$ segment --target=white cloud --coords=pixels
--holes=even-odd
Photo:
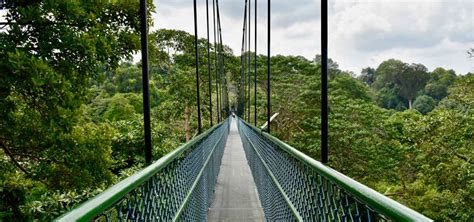
[[[424,63],[430,70],[440,66],[454,69],[460,73],[474,71],[473,62],[467,58],[466,50],[474,45],[474,1],[470,0],[330,0],[329,23],[329,56],[339,63],[341,68],[353,71],[357,74],[363,67],[370,66],[375,67],[384,60],[390,58],[396,58],[408,62]],[[272,54],[283,54],[302,55],[310,59],[320,52],[320,1],[316,0],[272,0]],[[155,1],[158,13],[155,17],[155,28],[168,28],[179,29],[194,33],[192,0],[169,0],[167,1]],[[240,51],[241,44],[244,0],[219,0],[224,42],[232,48],[237,55]],[[258,52],[264,54],[266,50],[266,1],[260,0],[258,4],[259,24]],[[199,8],[199,37],[205,37],[205,0],[198,0]]]
[[[431,69],[440,66],[454,69],[461,73],[472,71],[472,62],[467,59],[466,50],[474,45],[473,30],[473,1],[430,1],[426,0],[408,1],[340,1],[335,2],[333,14],[330,18],[330,27],[336,27],[330,31],[331,56],[345,68],[358,72],[364,66],[376,66],[385,59],[396,58],[408,62],[422,63]]]

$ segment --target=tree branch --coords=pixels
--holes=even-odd
[[[387,196],[402,196],[406,195],[402,192],[401,191],[393,193],[387,193],[383,195]]]
[[[465,161],[470,164],[474,164],[474,163],[469,160],[468,158],[461,155],[457,153],[454,153],[455,156]]]
[[[23,172],[28,176],[30,176],[29,172],[23,167],[21,165],[18,161],[15,160],[14,156],[10,150],[8,148],[3,141],[0,141],[0,145],[4,151],[10,158],[14,164],[16,166]]]

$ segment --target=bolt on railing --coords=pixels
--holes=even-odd
[[[202,221],[207,219],[207,212],[213,198],[214,190],[229,129],[230,120],[228,119],[213,127],[160,159],[142,170],[115,185],[71,211],[55,220],[59,221],[179,221]]]
[[[432,221],[429,218],[375,191],[336,171],[309,157],[292,147],[272,136],[238,118],[238,125],[247,159],[249,163],[267,221]]]

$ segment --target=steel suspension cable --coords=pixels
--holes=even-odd
[[[239,89],[239,116],[243,118],[244,118],[245,112],[245,104],[244,100],[245,84],[244,78],[245,74],[244,61],[245,63],[244,56],[245,43],[246,29],[246,20],[247,8],[246,10],[247,4],[247,0],[245,3],[244,12],[244,16],[242,32],[242,36],[241,55],[241,75]]]
[[[222,112],[224,105],[223,95],[224,95],[223,91],[224,87],[222,83],[223,83],[224,69],[223,51],[222,32],[220,16],[220,12],[218,0],[216,0],[217,21],[218,29],[218,37],[220,49],[220,56],[221,60],[220,67],[220,71],[221,71],[219,76],[220,78],[220,90],[221,110],[221,116],[223,115]]]
[[[201,114],[200,103],[200,90],[199,61],[198,41],[198,35],[197,16],[197,11],[196,0],[193,1],[194,11],[194,21],[195,41],[195,50],[196,78],[196,85],[197,103],[198,123],[198,133],[201,134],[202,130]]]
[[[243,95],[244,115],[244,119],[247,119],[248,117],[247,111],[248,113],[247,106],[248,101],[247,98],[247,67],[246,69],[247,61],[247,55],[246,57],[247,49],[247,32],[248,26],[247,22],[248,0],[246,0],[245,3],[244,23],[244,31],[243,36],[244,42],[243,46],[244,50],[243,57],[243,80],[244,78],[243,84],[244,82],[243,89]]]
[[[223,97],[225,98],[223,101],[224,112],[227,117],[228,115],[228,97],[227,95],[228,91],[227,78],[225,64],[225,56],[226,56],[225,52],[225,48],[223,43],[222,30],[222,26],[220,25],[220,38],[222,50],[222,55],[221,59],[222,61],[223,87]],[[220,23],[221,25],[220,21],[219,19],[219,25]]]
[[[255,34],[254,45],[255,49],[254,56],[254,125],[257,126],[257,0],[253,0],[255,1],[255,16],[254,26],[255,26],[254,30]]]
[[[248,29],[248,118],[247,120],[250,124],[251,118],[251,75],[251,0],[249,0],[249,4],[248,11],[249,9]]]
[[[240,55],[241,63],[241,68],[240,66],[241,72],[239,88],[239,98],[238,105],[239,107],[238,114],[241,118],[242,116],[240,115],[243,115],[244,111],[242,110],[243,108],[242,102],[243,98],[242,99],[243,87],[244,84],[243,79],[243,71],[244,73],[243,66],[244,61],[243,59],[244,53],[243,55],[244,49],[244,44],[245,26],[245,19],[244,22],[242,30],[243,35],[242,37],[241,56]],[[246,10],[245,11],[246,13]]]
[[[212,87],[211,68],[210,48],[210,39],[209,20],[209,5],[208,1],[210,0],[206,0],[206,12],[207,32],[207,69],[208,73],[209,91],[209,103],[210,121],[210,125],[212,128],[213,124],[212,105]]]
[[[241,69],[240,88],[240,99],[239,103],[240,107],[240,111],[239,115],[242,119],[245,118],[245,102],[244,100],[245,84],[244,61],[245,63],[244,56],[244,51],[242,48],[241,53]]]
[[[268,0],[267,7],[268,12],[267,17],[267,132],[270,133],[270,119],[271,103],[270,86],[271,88],[270,81],[270,63],[271,57],[270,53],[271,37],[271,0]]]
[[[219,7],[218,0],[216,0],[216,6],[217,24],[217,29],[218,47],[218,55],[219,73],[219,89],[220,105],[220,109],[219,111],[221,116],[223,117],[222,112],[223,107],[222,102],[223,102],[222,89],[222,62],[221,60],[222,54],[221,50],[222,44],[220,36],[220,24],[219,11]]]
[[[220,114],[219,109],[220,111],[219,95],[219,91],[218,72],[218,50],[216,33],[216,29],[217,25],[216,20],[216,0],[213,0],[213,18],[214,38],[214,43],[215,65],[216,76],[215,80],[216,88],[216,100],[217,118],[219,123],[221,121]]]
[[[224,60],[223,42],[222,39],[222,31],[220,25],[220,20],[218,20],[219,28],[220,49],[220,71],[221,69],[220,75],[220,79],[221,85],[220,83],[221,89],[220,91],[221,95],[221,116],[224,116],[225,104],[225,83],[225,79]]]

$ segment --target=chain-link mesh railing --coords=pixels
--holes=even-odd
[[[392,221],[430,221],[430,219],[396,202],[320,163],[264,132],[247,124],[239,118],[238,124],[245,151],[258,191],[261,202],[267,221]]]
[[[191,221],[205,221],[207,217],[207,212],[213,198],[214,190],[229,129],[229,118],[219,125],[212,128],[144,169],[112,187],[58,219],[60,221]]]

